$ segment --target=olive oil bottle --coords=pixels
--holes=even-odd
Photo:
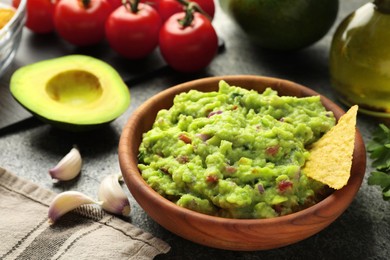
[[[358,103],[360,112],[379,117],[390,118],[390,0],[375,0],[374,2],[365,4],[345,18],[340,24],[333,37],[330,53],[330,74],[333,87],[342,102],[350,106]]]

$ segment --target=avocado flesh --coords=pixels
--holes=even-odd
[[[128,107],[130,103],[130,94],[126,85],[116,70],[106,63],[93,57],[81,55],[70,55],[39,62],[19,68],[11,77],[10,86],[11,93],[16,100],[33,114],[47,122],[59,127],[71,130],[78,128],[98,126],[112,121],[123,113]]]

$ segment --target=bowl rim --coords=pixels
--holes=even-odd
[[[19,17],[20,17],[22,12],[25,12],[26,7],[27,3],[27,0],[21,0],[17,9],[16,10],[15,14],[13,15],[11,19],[4,27],[0,29],[0,33],[4,31],[10,30],[9,29],[9,28],[14,26],[14,24],[18,22]],[[26,15],[24,13],[23,18],[24,19],[26,19]],[[11,6],[12,8],[12,5]]]
[[[141,194],[153,200],[158,200],[162,207],[181,215],[186,216],[187,219],[200,221],[204,223],[210,221],[231,225],[243,224],[250,225],[272,225],[284,223],[304,223],[306,217],[310,215],[318,215],[317,213],[321,211],[320,217],[324,214],[333,220],[321,227],[321,230],[331,223],[346,210],[359,190],[365,174],[365,167],[356,168],[357,159],[362,165],[366,166],[366,156],[364,143],[361,134],[356,126],[355,143],[358,142],[355,146],[351,174],[348,183],[342,188],[333,192],[328,196],[319,202],[305,209],[287,215],[263,219],[236,219],[213,216],[201,213],[185,208],[179,206],[159,194],[150,187],[142,177],[136,162],[132,161],[132,158],[137,158],[137,154],[134,154],[130,145],[135,130],[134,123],[139,122],[145,113],[145,109],[150,103],[173,93],[187,92],[191,87],[188,86],[221,80],[234,81],[243,77],[249,80],[260,80],[277,82],[277,84],[287,84],[294,88],[302,90],[307,94],[315,95],[319,95],[326,109],[333,111],[337,120],[346,112],[328,98],[309,88],[291,81],[272,77],[268,77],[253,75],[229,75],[209,77],[190,81],[169,88],[158,93],[150,98],[145,102],[131,115],[123,129],[118,146],[119,152],[119,160],[121,171],[127,186],[134,197],[138,201],[137,194]],[[338,206],[343,210],[338,213],[332,212],[332,209]],[[133,189],[137,189],[136,195],[134,196]],[[144,209],[149,216],[151,214]],[[323,222],[328,222],[325,218]]]

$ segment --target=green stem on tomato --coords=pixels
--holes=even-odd
[[[194,18],[194,12],[196,11],[193,6],[193,4],[191,1],[185,8],[185,15],[183,19],[179,19],[178,21],[183,27],[187,27],[190,26]]]
[[[212,20],[208,13],[205,12],[199,5],[199,4],[185,0],[175,0],[178,2],[182,5],[187,9],[189,5],[191,5],[195,11],[196,11],[206,16],[210,21]]]
[[[140,0],[122,0],[122,4],[124,5],[127,10],[133,13],[137,13],[139,11],[138,7]]]

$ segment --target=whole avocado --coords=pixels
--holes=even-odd
[[[336,20],[339,6],[339,0],[219,0],[222,10],[228,14],[243,30],[249,37],[250,40],[264,48],[276,50],[282,50],[287,51],[301,49],[310,45],[321,39],[329,30]]]

